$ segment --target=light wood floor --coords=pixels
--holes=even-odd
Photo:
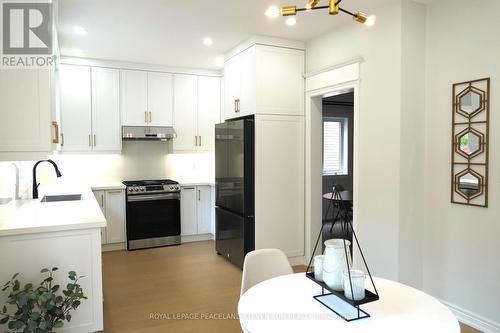
[[[241,332],[238,320],[203,320],[165,319],[166,316],[183,316],[188,313],[200,316],[208,314],[228,315],[237,313],[237,304],[239,297],[241,277],[241,270],[230,264],[221,257],[216,255],[213,241],[189,243],[178,246],[135,251],[120,251],[103,253],[104,324],[104,333],[118,333],[138,332],[150,333],[157,332],[196,333],[225,332],[223,333]],[[474,333],[478,331],[462,326],[462,333]],[[294,271],[303,271],[306,267],[295,267]],[[151,319],[151,314],[160,319]]]

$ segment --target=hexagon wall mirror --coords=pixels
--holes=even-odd
[[[468,91],[467,93],[460,98],[460,109],[468,114],[471,114],[476,111],[481,107],[481,96],[477,93],[474,91]]]
[[[453,85],[452,130],[452,140],[451,187],[451,203],[483,207],[488,207],[488,179],[489,135],[490,78],[476,80],[457,83]]]
[[[471,173],[467,173],[464,175],[459,177],[459,182],[458,187],[460,192],[462,192],[465,196],[470,197],[480,192],[480,179],[472,174]]]
[[[459,148],[462,152],[468,155],[472,155],[480,150],[480,137],[474,133],[472,132],[468,132],[466,133],[460,137]]]

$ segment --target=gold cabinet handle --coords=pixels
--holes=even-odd
[[[57,122],[56,121],[52,121],[52,125],[54,132],[53,131],[52,142],[54,144],[59,144],[59,126]]]
[[[238,113],[240,112],[240,99],[236,99],[235,102],[235,112]]]
[[[89,147],[92,147],[92,138],[91,134],[88,135],[89,143]]]
[[[93,145],[95,148],[96,144],[96,134],[94,134],[93,137]]]
[[[144,111],[144,117],[145,123],[148,123],[148,116],[147,111]]]
[[[152,112],[151,111],[147,112],[149,113],[149,123],[153,122],[152,121]]]
[[[195,136],[195,146],[198,146],[198,136]]]
[[[62,133],[60,134],[61,138],[61,146],[64,146],[64,134]]]
[[[199,136],[199,146],[202,146],[202,138],[203,137]]]

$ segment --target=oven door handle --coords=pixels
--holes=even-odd
[[[137,202],[150,201],[169,200],[176,199],[176,200],[180,199],[180,195],[177,193],[172,193],[168,194],[162,194],[150,195],[146,195],[128,196],[128,202]]]

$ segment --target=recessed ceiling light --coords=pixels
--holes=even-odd
[[[88,31],[84,28],[81,26],[76,25],[74,26],[73,27],[73,31],[77,34],[82,36],[87,35]]]
[[[294,26],[297,22],[295,18],[294,17],[290,17],[286,19],[286,25],[290,26]]]
[[[223,67],[224,65],[224,57],[220,56],[219,56],[214,59],[214,64],[218,67]]]
[[[280,16],[280,8],[276,6],[271,6],[265,11],[265,15],[272,18]]]
[[[203,44],[206,46],[210,46],[214,43],[213,42],[212,38],[208,37],[204,37],[206,38],[203,38]]]

